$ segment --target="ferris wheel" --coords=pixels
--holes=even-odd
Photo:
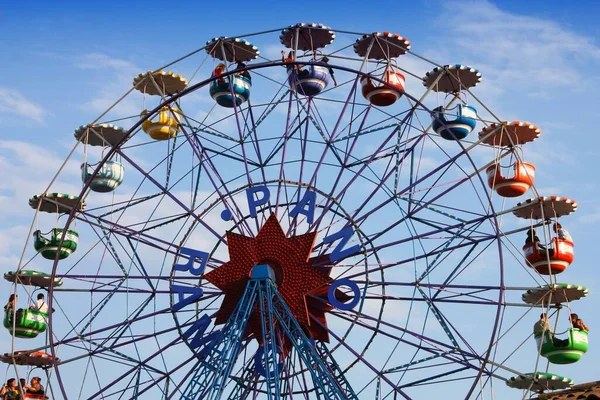
[[[81,157],[81,193],[60,193],[60,171],[54,185],[29,201],[37,213],[18,269],[4,275],[21,302],[41,299],[46,309],[16,303],[5,309],[4,327],[13,335],[11,349],[1,358],[22,377],[39,367],[47,383],[45,395],[53,398],[312,399],[416,399],[451,391],[455,398],[486,398],[504,384],[531,392],[569,387],[573,381],[552,373],[543,365],[575,363],[587,350],[587,331],[572,326],[566,343],[556,344],[549,328],[532,338],[526,317],[544,308],[551,318],[558,318],[559,310],[588,294],[585,287],[556,281],[574,260],[572,238],[553,237],[551,225],[578,208],[570,198],[538,195],[534,185],[535,165],[524,161],[523,146],[540,137],[541,129],[528,122],[502,121],[475,96],[482,74],[475,68],[460,64],[437,64],[413,53],[410,40],[392,32],[362,33],[339,31],[321,24],[299,23],[285,28],[237,37],[218,37],[166,66],[133,77],[132,89],[96,120],[75,129],[73,157]],[[536,228],[545,234],[547,246],[533,234],[523,249],[514,243]],[[123,115],[119,110],[124,101],[139,104],[140,115]],[[534,362],[523,365],[514,354],[528,352]],[[532,200],[513,201],[529,192]],[[531,222],[519,225],[515,216]]]

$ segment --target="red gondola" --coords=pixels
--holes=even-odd
[[[362,95],[372,104],[376,106],[388,106],[393,104],[401,97],[404,90],[405,76],[399,72],[393,70],[391,66],[388,66],[385,71],[381,79],[390,86],[377,82],[374,83],[369,77],[363,76],[360,81],[362,88]]]
[[[494,189],[501,197],[517,197],[523,195],[533,185],[535,177],[535,166],[530,163],[520,161],[516,161],[514,165],[514,175],[511,177],[506,177],[502,176],[502,172],[499,164],[494,164],[488,167],[486,171],[490,188]]]
[[[545,275],[552,275],[561,273],[574,261],[574,246],[573,242],[556,238],[552,238],[552,255],[548,258],[545,251],[538,248],[535,243],[529,243],[522,247],[527,261],[538,273]]]

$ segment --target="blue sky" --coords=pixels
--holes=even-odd
[[[26,6],[13,4],[0,6],[0,52],[3,56],[0,85],[0,121],[3,127],[0,145],[0,205],[5,211],[0,214],[0,261],[6,270],[13,269],[19,259],[32,214],[25,201],[33,194],[43,191],[73,145],[72,132],[77,126],[90,122],[127,90],[134,75],[157,67],[201,46],[213,36],[227,36],[278,28],[301,21],[321,22],[336,29],[364,32],[389,30],[410,38],[414,52],[440,63],[463,63],[479,68],[484,80],[473,92],[503,120],[528,120],[542,128],[542,136],[538,141],[524,148],[526,158],[538,167],[536,187],[540,194],[566,196],[579,201],[579,211],[561,221],[568,229],[576,242],[576,261],[560,280],[587,285],[591,296],[573,306],[592,329],[590,351],[579,364],[555,369],[579,383],[598,379],[595,360],[600,356],[594,337],[600,323],[595,307],[600,286],[596,269],[597,225],[600,221],[600,188],[595,174],[600,140],[595,131],[600,92],[598,69],[600,62],[600,28],[596,22],[600,7],[595,1],[580,1],[576,6],[556,1],[463,1],[441,2],[432,0],[416,2],[381,1],[371,6],[364,2],[340,1],[289,3],[260,3],[232,1],[223,6],[207,8],[200,2],[180,2],[169,5],[153,1],[104,4],[29,1]],[[530,365],[510,365],[524,371],[532,370],[534,361],[524,356],[519,360]],[[510,270],[507,274],[507,286],[523,286],[519,281],[510,280]],[[4,332],[0,342],[7,345],[9,338]],[[530,322],[522,322],[524,332],[530,329]]]

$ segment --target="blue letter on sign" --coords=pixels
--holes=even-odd
[[[182,308],[196,301],[202,297],[203,291],[201,288],[188,286],[175,285],[171,285],[170,291],[172,295],[176,293],[178,294],[179,303],[173,304],[173,310],[174,312],[178,311]],[[185,294],[192,294],[186,298]]]
[[[349,310],[355,307],[358,303],[360,299],[360,291],[358,285],[354,282],[349,279],[337,279],[331,284],[328,290],[328,299],[330,304],[335,307],[342,310]],[[349,303],[345,304],[337,300],[335,296],[335,290],[340,286],[346,286],[350,288],[353,292],[354,297]]]
[[[188,262],[185,264],[178,264],[174,265],[173,269],[179,271],[189,271],[192,275],[196,276],[200,276],[203,272],[206,265],[209,257],[208,253],[201,251],[183,247],[181,247],[179,251],[179,255],[189,255]],[[197,259],[199,263],[200,263],[198,267],[194,267],[194,263]]]
[[[340,239],[340,242],[330,254],[330,260],[334,263],[344,258],[359,252],[361,246],[357,245],[343,251],[343,248],[347,243],[353,234],[354,232],[351,226],[346,226],[338,232],[324,238],[323,241],[324,244],[328,244]]]
[[[260,346],[254,356],[255,370],[262,376],[266,378],[267,376],[267,372],[264,365],[263,359],[265,355],[264,352],[264,346]],[[269,374],[271,377],[276,376],[280,373],[277,372],[283,369],[283,364],[284,363],[280,362],[274,365],[275,369],[274,371],[269,371]],[[275,355],[275,360],[277,363],[277,355]]]
[[[291,211],[290,214],[291,217],[294,218],[299,214],[305,215],[309,224],[313,224],[314,214],[314,209],[316,201],[316,193],[313,191],[307,191],[303,197]],[[303,209],[308,205],[308,210]]]
[[[269,199],[270,195],[269,189],[265,186],[255,186],[247,189],[246,188],[246,192],[248,203],[250,215],[252,217],[256,217],[257,215],[256,211],[256,207],[267,203]],[[262,193],[262,197],[256,198],[255,200],[255,193]]]
[[[183,338],[187,340],[195,333],[194,337],[189,344],[190,344],[190,347],[195,349],[207,343],[209,343],[205,348],[201,350],[198,354],[200,357],[204,357],[212,347],[216,344],[216,340],[219,335],[221,331],[216,331],[209,334],[205,336],[203,336],[210,323],[210,319],[205,313],[201,318],[192,325],[187,331],[183,333]]]

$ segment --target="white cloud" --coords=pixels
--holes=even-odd
[[[8,212],[0,214],[0,222],[6,218],[21,216],[33,217],[33,211],[28,204],[28,199],[34,195],[43,192],[60,166],[65,161],[60,156],[46,148],[30,143],[19,141],[3,140],[0,144],[0,194],[0,205],[4,205]],[[79,162],[70,159],[66,164],[61,178],[55,182],[50,191],[63,192],[78,195],[81,185],[79,175]]]
[[[44,118],[48,112],[45,109],[29,100],[22,94],[19,91],[6,88],[0,86],[0,117],[5,114],[21,117],[32,120],[37,123],[42,124],[44,123]]]
[[[111,57],[107,55],[98,53],[90,53],[78,58],[75,63],[78,68],[90,71],[90,75],[95,77],[94,81],[90,81],[91,85],[97,85],[97,82],[102,82],[97,92],[92,92],[92,98],[84,102],[80,107],[85,110],[92,111],[98,113],[103,113],[113,105],[117,100],[131,89],[133,78],[144,70],[128,61]],[[142,109],[142,102],[137,100],[134,96],[130,95],[120,101],[118,105],[103,119],[128,117],[133,116],[137,117]]]
[[[126,70],[130,70],[134,71],[138,69],[131,63],[127,61],[110,57],[104,54],[96,53],[91,53],[83,56],[78,60],[76,64],[78,68],[85,69],[100,69],[111,68],[116,70],[120,72]]]
[[[446,3],[446,11],[440,18],[449,31],[447,38],[452,38],[454,51],[485,73],[484,79],[501,92],[513,90],[516,85],[531,89],[536,96],[549,94],[539,88],[573,90],[583,87],[585,82],[582,65],[589,62],[598,63],[600,59],[600,50],[590,38],[568,30],[556,22],[533,17],[513,14],[501,10],[492,3],[485,1],[461,1]]]

